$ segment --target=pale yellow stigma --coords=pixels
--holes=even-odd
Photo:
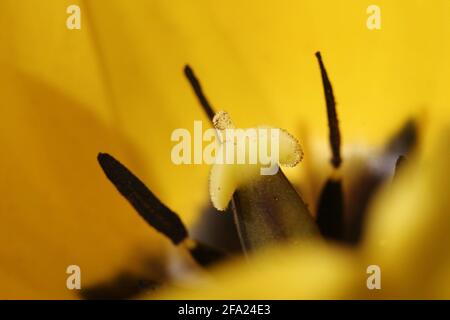
[[[213,117],[213,123],[220,137],[220,147],[210,173],[209,187],[211,200],[215,208],[222,211],[226,209],[236,189],[248,182],[257,179],[263,175],[277,174],[279,165],[290,167],[294,167],[302,160],[303,152],[297,139],[285,130],[268,126],[259,126],[254,128],[244,129],[235,129],[230,117],[225,111],[220,111]]]

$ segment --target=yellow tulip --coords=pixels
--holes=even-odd
[[[229,111],[235,122],[245,127],[266,124],[287,129],[302,142],[306,159],[297,167],[285,172],[295,184],[314,213],[321,188],[330,173],[326,116],[321,83],[314,52],[322,51],[337,97],[343,144],[343,188],[348,191],[366,168],[367,162],[408,119],[415,118],[419,125],[420,145],[392,185],[386,185],[373,204],[362,244],[356,248],[320,243],[303,248],[278,246],[256,253],[249,264],[238,258],[212,269],[218,283],[195,284],[194,289],[180,290],[173,288],[150,297],[203,297],[204,289],[209,289],[208,298],[262,298],[419,297],[448,298],[450,283],[448,245],[448,156],[449,133],[441,133],[449,124],[450,25],[448,1],[377,1],[382,17],[381,31],[366,28],[368,1],[286,0],[215,1],[201,0],[103,0],[23,1],[5,0],[0,3],[0,85],[1,103],[0,218],[0,298],[79,298],[79,291],[66,289],[67,267],[73,264],[81,267],[83,289],[109,282],[124,274],[139,279],[172,280],[169,270],[174,256],[183,256],[183,250],[174,250],[167,239],[147,227],[104,177],[96,161],[97,152],[109,152],[125,163],[166,205],[179,214],[186,225],[193,226],[208,205],[208,165],[177,166],[170,160],[170,133],[177,128],[191,128],[194,120],[207,121],[181,72],[186,63],[193,65],[215,107]],[[368,264],[379,264],[382,271],[382,291],[369,291],[365,285]],[[81,30],[66,29],[67,6],[77,4],[81,10]],[[267,281],[265,291],[258,287],[262,280]]]

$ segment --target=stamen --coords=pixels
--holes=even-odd
[[[325,237],[337,240],[342,240],[344,229],[344,204],[342,187],[342,183],[340,179],[336,180],[330,177],[323,188],[319,199],[317,215],[317,221],[320,231]],[[324,65],[322,59],[320,52],[315,52],[317,57],[321,73],[326,103],[329,131],[329,138],[332,154],[331,162],[334,168],[339,168],[342,161],[340,151],[341,138],[340,133],[335,100],[331,83]]]
[[[103,153],[99,153],[98,160],[107,177],[147,223],[170,239],[176,245],[183,244],[197,262],[203,266],[207,266],[211,264],[227,257],[227,255],[219,250],[195,240],[188,238],[188,233],[186,228],[178,215],[162,203],[139,179],[117,160],[109,154]]]
[[[175,244],[177,244],[184,240],[188,235],[187,231],[179,216],[163,204],[139,179],[117,160],[110,155],[105,153],[99,153],[98,160],[103,170],[108,178],[114,185],[117,189],[128,201],[131,204],[144,220],[157,230],[165,235]]]
[[[185,65],[184,72],[191,85],[194,92],[198,99],[200,104],[210,120],[212,121],[213,117],[214,117],[215,113],[207,98],[205,96],[200,83],[189,65]]]
[[[340,180],[334,180],[330,178],[327,181],[321,193],[318,206],[317,217],[317,223],[321,232],[324,237],[336,240],[342,240],[344,233],[344,202],[342,188],[342,184]]]
[[[341,141],[338,118],[337,119],[336,104],[335,99],[333,93],[333,89],[328,77],[327,72],[324,66],[320,52],[316,52],[316,56],[318,60],[322,77],[323,84],[326,103],[328,120],[329,130],[329,136],[330,144],[332,151],[332,157],[331,162],[334,167],[337,168],[339,167],[342,161],[340,153],[340,147]]]
[[[192,239],[187,239],[184,243],[185,246],[190,253],[192,257],[196,260],[196,262],[203,266],[209,266],[221,261],[225,260],[228,256],[227,254],[222,251],[210,246]]]

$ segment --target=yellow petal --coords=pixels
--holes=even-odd
[[[214,279],[192,284],[191,288],[182,289],[174,287],[158,294],[153,298],[172,299],[204,299],[206,291],[209,299],[336,299],[360,297],[362,292],[366,291],[365,269],[355,255],[344,249],[315,243],[310,246],[297,246],[281,248],[273,248],[261,253],[247,261],[235,261],[214,270],[213,275]]]
[[[142,260],[163,258],[161,250],[162,237],[148,227],[105,178],[96,161],[98,150],[108,150],[129,163],[132,168],[139,171],[139,158],[131,145],[125,142],[121,135],[104,125],[79,102],[62,93],[56,88],[22,72],[12,70],[3,64],[0,79],[0,94],[2,98],[0,136],[2,155],[0,170],[1,177],[0,190],[2,197],[0,204],[1,225],[0,240],[0,297],[5,298],[64,298],[77,297],[80,292],[68,290],[66,269],[70,265],[80,265],[82,289],[102,281],[106,281],[124,270],[135,271],[142,266]]]
[[[448,192],[450,185],[450,175],[448,170],[450,135],[450,127],[446,127],[433,144],[433,148],[419,159],[412,159],[402,170],[391,186],[387,186],[375,201],[370,220],[367,224],[367,237],[364,250],[374,264],[379,264],[382,269],[385,290],[393,295],[397,294],[403,297],[422,298],[448,298],[450,290],[448,279],[448,269],[450,265],[450,217],[449,213],[450,203]]]

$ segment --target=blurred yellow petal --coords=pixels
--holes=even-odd
[[[37,80],[48,84],[72,99],[80,103],[80,106],[94,112],[98,119],[112,125],[114,121],[114,112],[111,108],[107,88],[107,80],[103,72],[101,58],[95,45],[95,39],[88,19],[83,19],[82,30],[73,31],[66,29],[66,8],[71,4],[79,4],[83,1],[57,1],[45,0],[38,3],[32,0],[19,1],[7,0],[1,2],[0,7],[1,16],[0,23],[0,47],[1,51],[0,59],[3,63],[20,72],[24,72]]]
[[[2,199],[0,206],[2,225],[0,253],[0,294],[2,298],[60,298],[75,297],[78,293],[66,289],[66,268],[73,263],[81,267],[83,288],[107,280],[121,270],[131,270],[139,267],[140,259],[151,257],[163,259],[160,253],[161,237],[145,225],[126,202],[122,200],[100,171],[96,159],[97,150],[108,149],[138,165],[139,159],[133,149],[117,132],[105,126],[82,105],[50,85],[27,74],[13,70],[3,64],[0,79],[0,94],[2,98],[0,136],[2,155],[0,170]]]
[[[328,246],[318,243],[308,246],[289,246],[282,248],[273,248],[262,252],[246,261],[242,260],[229,263],[220,267],[213,271],[213,279],[207,278],[207,282],[194,283],[190,289],[185,283],[183,290],[180,286],[167,289],[151,298],[172,299],[231,299],[338,299],[359,297],[361,292],[365,289],[365,273],[360,271],[362,267],[356,256],[346,249]]]
[[[448,279],[448,269],[450,265],[449,249],[450,245],[450,200],[448,193],[450,186],[450,176],[448,168],[449,158],[450,131],[448,126],[433,144],[433,151],[425,155],[415,163],[406,164],[391,186],[387,186],[375,201],[371,219],[367,222],[367,235],[365,252],[372,257],[372,261],[381,266],[385,280],[384,285],[386,292],[396,293],[396,289],[403,290],[397,293],[404,297],[449,298],[450,289]],[[447,289],[445,293],[441,288]]]

